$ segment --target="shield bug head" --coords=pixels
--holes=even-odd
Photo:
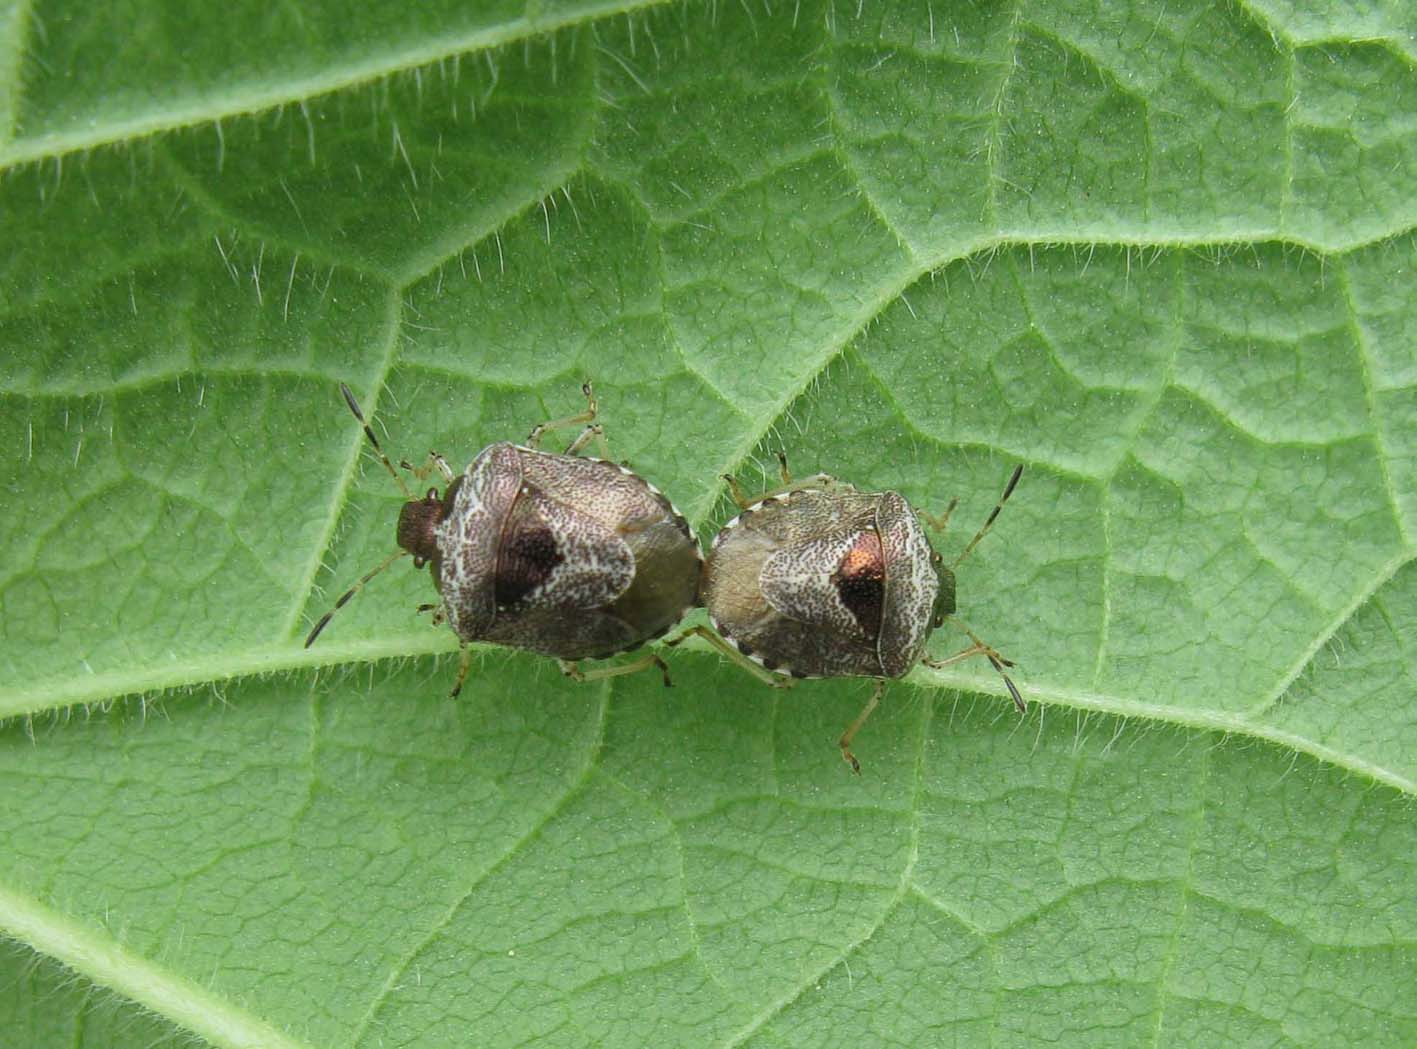
[[[652,654],[627,664],[583,671],[576,661],[628,651],[664,634],[695,601],[702,556],[686,521],[658,489],[621,464],[577,454],[593,440],[605,451],[603,429],[595,423],[596,403],[589,383],[583,386],[588,410],[534,427],[524,446],[501,441],[482,449],[460,476],[435,451],[420,469],[400,464],[421,480],[436,468],[447,482],[445,489],[429,488],[422,498],[415,497],[383,450],[348,387],[340,385],[346,401],[379,458],[406,496],[395,533],[400,550],[353,585],[313,627],[305,643],[311,645],[338,609],[384,568],[402,556],[412,555],[416,567],[429,566],[440,601],[420,608],[433,611],[435,622],[447,621],[463,644],[456,696],[469,669],[468,641],[491,642],[557,657],[567,675],[585,681],[658,666],[669,684],[666,666]],[[563,455],[540,450],[541,439],[554,429],[583,424],[584,428]]]
[[[955,615],[955,568],[971,553],[990,528],[1018,482],[1023,467],[1016,468],[988,519],[957,558],[947,566],[927,537],[924,524],[943,531],[955,503],[937,518],[914,509],[899,492],[863,492],[823,474],[794,484],[783,459],[783,486],[751,502],[730,478],[730,489],[743,511],[718,532],[705,565],[700,597],[720,638],[700,627],[696,630],[772,684],[787,684],[781,677],[872,677],[881,680],[865,709],[839,740],[843,756],[855,772],[860,767],[850,749],[851,740],[874,708],[888,680],[905,675],[917,662],[936,668],[977,655],[986,657],[999,673],[1020,712],[1026,705],[1005,668],[1013,665],[961,625],[973,644],[945,661],[924,654],[929,635]]]

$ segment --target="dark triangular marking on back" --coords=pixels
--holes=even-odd
[[[494,581],[495,602],[499,609],[515,605],[548,580],[555,569],[564,560],[552,530],[536,511],[533,501],[519,496],[505,523],[501,538]]]
[[[867,637],[874,639],[879,637],[883,615],[885,588],[885,565],[881,541],[874,529],[861,532],[844,556],[831,578],[841,602],[852,615]]]

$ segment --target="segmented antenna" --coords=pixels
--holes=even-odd
[[[336,612],[352,598],[372,579],[402,557],[407,556],[408,551],[400,550],[390,556],[362,577],[338,599],[335,603],[316,623],[307,636],[303,647],[307,648],[311,646]]]
[[[1027,705],[1016,686],[1004,668],[1006,666],[1013,666],[1012,661],[1005,660],[1001,657],[991,652],[988,656],[989,661],[1001,677],[1006,686],[1019,713],[1024,715],[1027,711]]]
[[[951,564],[951,568],[956,567],[972,552],[980,541],[988,532],[999,515],[1002,508],[1013,492],[1023,472],[1023,465],[1019,464],[1014,470],[1003,493],[983,525],[963,550]],[[1017,703],[1022,702],[1010,681],[1009,687]]]
[[[395,467],[381,447],[377,438],[362,412],[351,390],[344,382],[340,382],[339,387],[350,410],[362,427],[366,437],[381,461],[398,486],[405,497],[412,500],[414,496]]]
[[[357,594],[368,582],[395,562],[409,553],[405,550],[399,550],[389,556],[376,567],[362,576],[356,583],[340,596],[333,606],[320,617],[307,636],[303,647],[309,648],[318,637],[335,613]],[[377,438],[362,412],[351,390],[344,382],[340,382],[339,387],[349,409],[361,426],[368,441],[385,467],[407,499],[414,500],[413,495],[391,461],[381,447]]]

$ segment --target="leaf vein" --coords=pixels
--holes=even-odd
[[[600,749],[603,744],[605,725],[609,707],[610,683],[606,682],[601,690],[601,700],[595,739],[587,751],[587,758],[580,774],[540,816],[496,858],[457,890],[443,912],[421,935],[412,941],[400,957],[390,968],[388,975],[362,1016],[353,1026],[349,1041],[351,1046],[358,1045],[403,975],[421,952],[447,927],[464,904],[479,887],[504,867],[538,837],[541,833],[584,789],[597,770]]]
[[[13,889],[0,884],[0,932],[40,954],[55,960],[70,970],[149,1009],[178,1026],[227,1049],[306,1049],[305,1044],[219,995],[201,987],[129,949],[111,937],[90,926],[86,926]]]

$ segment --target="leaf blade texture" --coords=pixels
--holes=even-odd
[[[1417,358],[1414,13],[1410,4],[1318,11],[1290,3],[945,6],[901,1],[875,5],[236,5],[66,12],[37,2],[0,9],[0,627],[0,1019],[26,1045],[382,1046],[511,1045],[1412,1045],[1416,938]],[[987,664],[917,672],[893,687],[857,744],[866,775],[850,778],[833,744],[871,690],[864,681],[809,682],[775,695],[704,649],[669,652],[675,688],[648,674],[576,687],[544,660],[480,650],[462,700],[449,701],[455,639],[413,614],[432,587],[404,565],[373,582],[307,650],[300,641],[331,600],[392,549],[398,496],[341,404],[337,382],[352,386],[395,460],[437,449],[460,465],[485,444],[577,410],[583,379],[594,380],[612,450],[673,497],[705,540],[732,514],[723,473],[752,490],[774,484],[776,454],[935,510],[961,499],[941,549],[961,550],[1019,461],[1025,478],[991,535],[958,571],[962,620],[1015,660],[1032,712],[1019,720]],[[965,643],[946,628],[930,644],[941,658]]]

